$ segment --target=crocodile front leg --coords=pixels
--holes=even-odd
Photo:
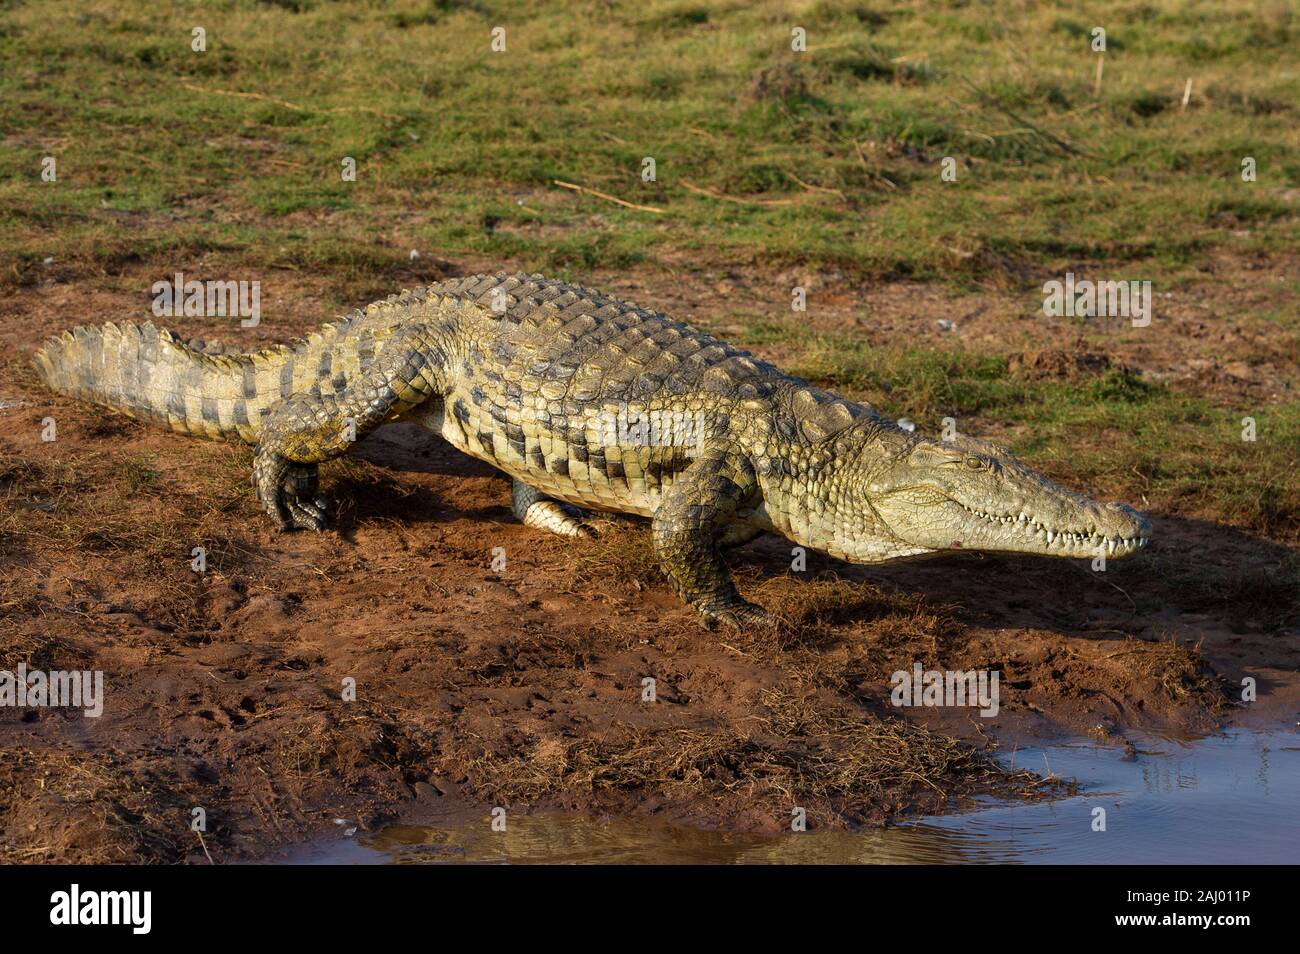
[[[652,535],[659,562],[682,599],[698,609],[708,629],[722,622],[736,629],[770,620],[765,610],[742,599],[720,554],[716,538],[729,516],[759,493],[756,477],[747,459],[735,447],[725,446],[710,450],[690,465],[666,491],[652,520]]]
[[[740,547],[763,535],[764,530],[760,527],[747,523],[731,523],[720,530],[715,538],[715,543],[721,551],[728,551]]]
[[[443,353],[425,326],[411,326],[392,338],[371,367],[337,394],[324,394],[317,388],[285,398],[273,407],[262,426],[254,460],[253,482],[260,502],[280,529],[323,529],[326,522],[325,502],[316,497],[318,464],[346,453],[354,443],[385,422],[413,408],[432,395],[444,392]]]

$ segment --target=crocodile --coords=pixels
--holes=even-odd
[[[589,511],[648,516],[656,558],[676,591],[708,627],[771,624],[769,613],[742,598],[729,573],[722,552],[768,532],[849,562],[872,564],[958,551],[994,551],[1080,558],[1123,558],[1146,546],[1152,534],[1148,520],[1125,504],[1100,502],[1061,487],[999,448],[966,436],[938,441],[896,425],[869,406],[821,389],[717,338],[658,313],[582,287],[536,275],[498,273],[455,278],[380,300],[291,344],[245,353],[179,337],[150,323],[84,326],[48,340],[33,358],[40,377],[55,390],[193,435],[240,439],[254,446],[252,478],[258,500],[279,529],[323,529],[330,505],[320,492],[318,468],[388,421],[412,421],[512,477],[512,509],[525,525],[579,539],[595,534]]]

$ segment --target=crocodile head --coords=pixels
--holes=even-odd
[[[900,435],[883,435],[887,460],[864,466],[860,489],[872,512],[863,519],[894,538],[885,549],[907,557],[957,549],[1023,553],[1091,559],[1104,550],[1109,560],[1129,556],[1145,546],[1152,535],[1150,524],[1141,514],[1125,504],[1099,502],[1061,487],[995,446],[965,438],[949,443]]]

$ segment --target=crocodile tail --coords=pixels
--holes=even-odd
[[[219,345],[208,346],[197,340],[186,343],[172,333],[151,324],[110,323],[100,326],[82,326],[47,340],[32,360],[40,376],[51,389],[122,412],[135,418],[166,425],[176,432],[214,438],[237,438],[255,444],[264,413],[281,398],[286,383],[293,387],[294,350],[283,345],[252,353],[222,353]]]

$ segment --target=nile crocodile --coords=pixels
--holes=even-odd
[[[869,407],[811,385],[716,338],[653,311],[542,276],[497,274],[453,279],[378,301],[298,342],[249,353],[230,353],[146,324],[81,327],[46,342],[34,362],[49,387],[188,434],[239,438],[255,446],[253,481],[260,502],[279,528],[324,528],[327,504],[318,494],[318,467],[387,421],[411,420],[513,477],[512,510],[526,524],[575,538],[592,534],[580,508],[650,517],[656,555],[676,591],[712,626],[719,621],[736,627],[768,619],[763,610],[740,597],[719,551],[769,532],[854,563],[876,563],[960,549],[1081,557],[1130,555],[1149,541],[1147,520],[1126,505],[1098,502],[1060,487],[998,448],[965,437],[941,442],[902,430]]]

